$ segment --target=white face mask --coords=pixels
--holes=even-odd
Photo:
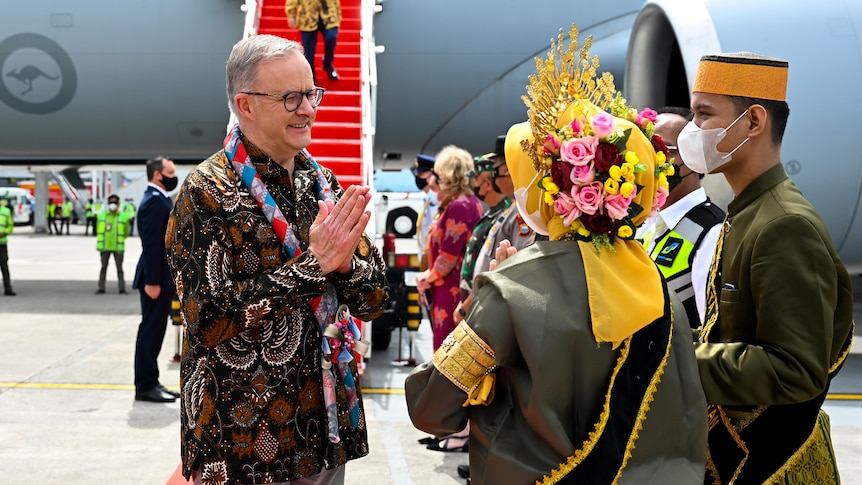
[[[118,208],[118,204],[114,203],[109,203],[108,206],[109,210],[113,212],[117,210]]]
[[[693,171],[702,174],[710,173],[731,161],[732,155],[736,151],[748,141],[748,137],[729,153],[720,152],[717,146],[723,139],[730,128],[745,115],[748,111],[744,112],[726,128],[701,129],[691,120],[678,135],[677,146],[684,163]]]

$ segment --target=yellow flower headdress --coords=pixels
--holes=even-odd
[[[598,342],[611,342],[614,347],[663,314],[663,290],[659,274],[642,245],[633,240],[634,230],[651,212],[660,206],[667,194],[666,176],[672,172],[664,144],[654,134],[654,110],[640,112],[629,106],[615,89],[612,74],[605,73],[597,79],[598,57],[589,58],[590,36],[578,53],[577,27],[572,25],[569,46],[564,49],[562,29],[545,60],[536,58],[537,74],[530,76],[525,100],[529,121],[515,125],[507,132],[506,158],[516,191],[516,199],[522,216],[537,232],[549,235],[551,240],[575,239],[580,246],[586,272],[593,331]]]

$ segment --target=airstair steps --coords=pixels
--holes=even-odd
[[[318,109],[315,123],[312,129],[312,144],[307,148],[316,160],[333,171],[343,187],[362,182],[362,116],[361,93],[362,86],[361,73],[361,38],[360,33],[362,20],[360,0],[341,0],[342,18],[335,54],[334,64],[339,74],[339,80],[331,81],[321,67],[324,48],[322,36],[318,34],[315,63],[317,84],[327,90],[322,103]],[[288,28],[284,7],[284,0],[263,0],[258,33],[275,35],[300,42],[302,37],[297,30]]]

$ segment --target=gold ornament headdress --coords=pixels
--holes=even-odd
[[[614,348],[634,333],[663,315],[664,301],[661,277],[642,245],[633,239],[634,231],[667,195],[667,176],[673,168],[666,156],[667,147],[654,134],[655,111],[646,109],[640,113],[628,105],[614,87],[612,74],[606,73],[597,78],[598,56],[590,57],[591,37],[578,52],[577,27],[572,25],[569,45],[564,50],[562,29],[546,60],[536,59],[537,74],[530,76],[525,100],[530,121],[511,126],[506,139],[506,160],[516,190],[515,195],[520,214],[537,232],[548,235],[551,240],[575,239],[580,247],[586,274],[593,333],[598,342],[611,342]]]
[[[551,38],[551,47],[546,60],[535,58],[537,74],[530,75],[526,94],[521,97],[528,109],[528,117],[534,140],[531,144],[527,139],[521,142],[524,149],[534,161],[534,168],[540,172],[549,170],[551,161],[540,154],[545,135],[555,131],[562,116],[572,101],[583,99],[603,110],[607,110],[614,99],[616,92],[612,73],[604,72],[597,80],[596,75],[599,64],[598,56],[589,57],[589,50],[592,45],[592,36],[588,37],[578,53],[579,44],[577,40],[579,33],[577,26],[573,24],[569,32],[570,41],[568,47],[563,51],[564,34],[561,28],[555,43]]]

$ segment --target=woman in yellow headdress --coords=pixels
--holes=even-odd
[[[521,216],[538,232],[549,236],[550,241],[535,243],[476,279],[476,300],[467,317],[446,339],[430,361],[414,370],[406,380],[408,408],[415,427],[442,437],[470,423],[470,475],[474,484],[580,483],[702,483],[705,466],[707,415],[684,310],[641,245],[633,239],[634,229],[662,204],[671,167],[662,142],[653,133],[653,111],[636,112],[616,93],[608,75],[595,79],[597,59],[587,60],[590,38],[577,56],[577,30],[573,26],[569,48],[563,52],[561,31],[557,56],[553,46],[546,62],[537,59],[538,76],[531,76],[527,102],[530,121],[513,126],[506,136],[506,156]]]

